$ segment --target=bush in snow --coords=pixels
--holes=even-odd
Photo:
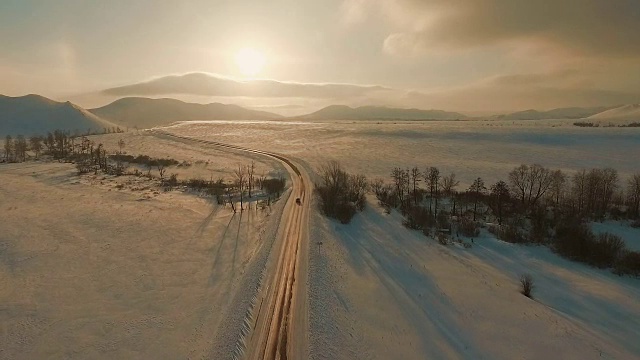
[[[460,221],[459,226],[459,231],[463,236],[468,237],[475,237],[479,236],[480,232],[479,228],[475,222],[468,219],[463,219]]]
[[[616,262],[614,266],[614,272],[619,275],[623,275],[626,274],[637,277],[640,277],[640,252],[628,251],[624,251]]]
[[[504,225],[500,227],[490,227],[489,231],[496,235],[497,238],[501,240],[506,242],[519,244],[528,242],[528,239],[520,231],[517,226],[511,225]]]
[[[422,206],[412,206],[407,209],[405,218],[403,222],[403,225],[410,229],[420,230],[433,227],[435,221],[432,214],[429,210]]]
[[[163,185],[169,188],[170,188],[174,187],[178,185],[177,174],[173,173],[169,176],[169,178],[163,181]]]
[[[555,249],[559,254],[574,260],[581,261],[600,268],[612,267],[624,253],[625,248],[623,239],[615,235],[607,233],[600,234],[596,236],[587,225],[575,219],[563,221],[556,229],[556,233],[554,245]]]
[[[368,186],[365,175],[356,175],[350,174],[343,170],[340,164],[334,160],[324,165],[319,169],[319,173],[321,180],[316,186],[316,191],[320,198],[320,207],[322,212],[327,216],[338,219],[344,224],[348,224],[356,212],[364,210],[366,201],[365,196]]]
[[[527,297],[532,298],[532,292],[534,288],[534,282],[533,277],[529,274],[522,274],[520,278],[521,293]]]
[[[448,240],[446,235],[443,233],[439,233],[437,237],[438,238],[438,242],[442,245],[446,245],[445,246],[448,244]]]
[[[349,203],[343,203],[336,204],[335,213],[335,218],[343,224],[348,224],[353,217],[357,212],[356,208],[353,204]]]

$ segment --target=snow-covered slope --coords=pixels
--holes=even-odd
[[[640,354],[640,344],[637,340],[640,326],[640,280],[628,277],[619,277],[606,270],[596,269],[561,258],[545,247],[521,246],[503,243],[484,230],[469,250],[456,245],[443,246],[417,231],[408,230],[401,225],[401,216],[395,211],[388,215],[371,200],[367,209],[346,226],[317,215],[312,220],[315,230],[311,233],[310,244],[323,243],[310,251],[310,358],[325,359],[637,359]],[[518,279],[522,273],[530,273],[536,283],[533,300],[519,294]]]
[[[246,119],[257,120],[276,119],[282,116],[267,112],[247,109],[240,106],[215,103],[205,104],[189,103],[169,98],[157,99],[138,97],[129,97],[117,100],[108,105],[90,110],[93,114],[122,125],[131,127],[148,128],[168,124],[179,121],[204,120],[242,120]]]
[[[611,120],[621,122],[640,122],[640,104],[629,104],[602,112],[589,117],[589,119],[600,120]]]
[[[561,108],[545,111],[540,111],[531,109],[498,116],[495,118],[506,120],[534,120],[557,119],[579,119],[588,117],[611,109],[611,107],[600,106],[598,107],[587,107],[589,108],[575,107]]]
[[[9,135],[26,135],[42,134],[56,129],[85,132],[89,130],[100,130],[114,125],[70,102],[57,102],[41,96],[32,94],[19,97],[11,97],[0,95],[0,136]]]

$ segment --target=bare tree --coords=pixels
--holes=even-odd
[[[500,180],[491,186],[491,195],[495,202],[498,215],[498,222],[500,226],[502,224],[503,214],[503,206],[506,199],[508,199],[510,192],[508,186],[504,181]]]
[[[556,207],[559,205],[561,198],[564,194],[566,190],[567,178],[566,174],[565,174],[560,170],[554,170],[551,175],[552,180],[551,181],[550,191],[552,199]]]
[[[116,174],[119,175],[123,174],[124,170],[124,164],[123,166],[122,156],[124,153],[123,148],[124,150],[125,144],[124,139],[120,139],[117,144],[119,149],[116,153]]]
[[[413,167],[411,170],[410,175],[410,179],[412,186],[412,192],[414,203],[414,205],[417,205],[418,203],[419,181],[420,183],[422,174],[418,168],[419,167]]]
[[[602,173],[602,177],[601,200],[600,205],[601,213],[603,214],[609,210],[610,205],[613,195],[619,186],[619,181],[618,174],[616,170],[612,168],[605,168]]]
[[[38,136],[33,136],[29,138],[29,141],[31,149],[32,150],[34,151],[36,159],[38,159],[41,152],[43,148],[42,139],[43,141],[42,137]]]
[[[573,198],[578,212],[582,212],[584,210],[585,204],[587,181],[586,182],[587,175],[586,170],[583,169],[575,173],[572,179],[573,184],[572,189]]]
[[[5,159],[7,162],[10,161],[12,155],[13,149],[13,145],[14,145],[12,137],[10,135],[6,135],[5,139],[4,148],[5,155]]]
[[[239,164],[238,167],[234,172],[235,179],[234,186],[238,189],[240,196],[240,211],[244,211],[243,202],[243,196],[246,185],[247,179],[247,168]]]
[[[392,170],[392,178],[394,182],[395,189],[396,195],[400,204],[401,209],[406,209],[406,202],[405,195],[408,185],[409,174],[402,169],[397,167]]]
[[[224,190],[226,195],[227,195],[227,201],[231,206],[234,213],[236,213],[236,210],[235,203],[233,200],[233,193],[234,189],[233,185],[227,185],[229,186],[225,186]]]
[[[23,161],[27,160],[26,159],[26,152],[28,148],[27,142],[24,136],[22,135],[18,135],[14,141],[14,149],[16,160]]]
[[[486,189],[483,178],[478,177],[474,181],[471,186],[470,185],[469,191],[472,195],[474,200],[474,213],[473,220],[476,221],[477,211],[477,207],[481,196],[482,196]]]
[[[515,197],[520,200],[524,208],[528,209],[536,205],[539,199],[545,194],[552,184],[552,180],[551,171],[538,164],[534,164],[530,166],[523,164],[522,165],[512,170],[509,174],[511,189]]]
[[[447,195],[450,195],[455,189],[459,184],[459,181],[456,180],[456,176],[455,173],[451,173],[451,174],[442,178],[442,192]]]
[[[640,173],[633,175],[628,181],[627,188],[630,210],[631,215],[635,216],[636,218],[640,216]]]
[[[430,167],[427,173],[425,173],[427,183],[429,184],[430,196],[430,211],[431,209],[431,203],[435,198],[435,208],[434,213],[437,217],[438,205],[439,185],[440,177],[440,173],[437,167]]]
[[[253,160],[250,165],[251,166],[247,166],[247,173],[248,191],[248,195],[250,199],[252,196],[252,190],[254,186],[255,172],[255,163]]]
[[[158,161],[156,165],[157,169],[159,173],[160,179],[163,180],[165,172],[166,172],[166,167],[163,161]]]

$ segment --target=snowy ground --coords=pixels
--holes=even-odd
[[[313,219],[311,244],[323,243],[319,252],[317,246],[310,251],[311,353],[315,359],[519,359],[634,359],[640,357],[640,280],[616,276],[605,270],[598,270],[562,259],[544,247],[518,246],[498,241],[485,231],[470,250],[452,245],[445,247],[415,231],[404,228],[397,212],[387,215],[371,201],[368,209],[347,226],[317,216]],[[519,294],[518,279],[523,272],[532,274],[537,286],[534,301]]]
[[[263,270],[271,262],[269,254],[283,201],[266,213],[257,210],[236,216],[195,195],[159,192],[133,179],[116,180],[87,177],[78,181],[71,164],[10,164],[0,166],[0,358],[228,358],[244,345],[237,342]],[[635,359],[640,357],[640,281],[564,260],[543,247],[527,247],[503,243],[484,232],[471,249],[442,245],[402,226],[398,213],[387,215],[370,200],[368,209],[346,227],[312,212],[308,257],[309,351],[314,359],[556,359]],[[348,170],[386,178],[394,166],[439,166],[443,173],[455,171],[464,183],[479,175],[490,183],[524,161],[565,169],[613,166],[624,177],[640,170],[631,155],[640,151],[640,132],[636,129],[607,128],[591,129],[573,127],[569,122],[408,122],[399,124],[370,122],[260,122],[236,121],[183,124],[164,129],[179,135],[279,152],[302,160],[310,170],[329,159],[341,160]],[[276,162],[254,155],[223,152],[194,142],[177,140],[143,131],[91,137],[114,151],[121,137],[127,153],[188,160],[192,167],[168,169],[181,177],[228,178],[237,166],[255,160],[260,172],[278,176],[285,172]],[[518,277],[531,272],[537,285],[533,301],[518,293]],[[621,227],[608,223],[600,225],[607,232]],[[627,244],[636,233],[624,231]]]
[[[539,163],[548,167],[570,170],[597,167],[612,167],[618,170],[622,178],[626,179],[629,175],[640,171],[635,158],[631,154],[640,153],[640,128],[580,128],[571,125],[573,121],[563,120],[547,121],[474,121],[388,122],[346,121],[306,122],[264,121],[216,121],[179,124],[163,129],[178,135],[193,137],[279,152],[302,159],[315,166],[329,159],[339,160],[351,171],[364,173],[368,176],[389,178],[391,169],[397,166],[404,167],[418,166],[422,169],[431,166],[438,166],[442,173],[456,172],[463,185],[467,185],[478,176],[482,176],[487,184],[506,177],[509,171],[522,163]]]
[[[238,165],[245,166],[254,161],[256,166],[256,174],[263,174],[270,177],[289,176],[278,161],[254,154],[243,152],[224,151],[210,147],[205,147],[200,144],[177,139],[142,131],[138,132],[133,131],[126,133],[91,136],[90,139],[97,145],[102,143],[108,152],[112,153],[118,150],[118,141],[122,139],[125,143],[124,152],[133,156],[146,155],[155,158],[170,158],[192,164],[188,167],[178,166],[172,166],[166,169],[167,176],[172,173],[176,173],[179,179],[185,180],[191,178],[196,178],[208,180],[222,178],[230,181],[233,177],[233,171],[237,169]],[[158,176],[157,169],[151,169],[151,175]],[[141,166],[140,171],[146,172]]]
[[[237,350],[247,310],[251,305],[274,239],[284,201],[279,201],[270,209],[256,209],[254,202],[251,210],[236,214],[206,198],[175,192],[164,192],[135,177],[77,176],[72,164],[30,162],[32,163],[0,165],[0,359],[68,358],[73,359],[124,359],[231,358]],[[216,161],[223,161],[223,156],[218,152]],[[240,160],[233,157],[225,162]]]
[[[640,228],[634,228],[630,226],[629,221],[618,221],[608,220],[610,221],[598,222],[592,222],[591,225],[592,230],[597,234],[607,232],[621,237],[628,249],[635,251],[640,251]]]

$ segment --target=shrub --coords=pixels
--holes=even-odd
[[[440,211],[437,216],[437,225],[442,229],[446,229],[450,227],[450,217],[448,213],[444,211]]]
[[[520,278],[521,293],[527,297],[532,299],[532,292],[534,288],[534,282],[533,277],[529,274],[522,274]]]
[[[171,188],[176,186],[178,185],[177,174],[173,173],[169,176],[169,178],[164,181],[164,185]]]
[[[479,236],[480,232],[479,228],[475,222],[467,219],[462,219],[459,225],[459,231],[463,236],[468,237],[475,237]]]
[[[614,266],[616,262],[623,253],[625,248],[623,240],[619,237],[612,234],[606,233],[600,234],[596,236],[587,225],[574,219],[560,224],[557,228],[554,246],[556,250],[560,255],[598,267],[603,268]]]
[[[490,228],[490,232],[496,235],[498,239],[506,242],[520,244],[528,242],[528,239],[518,230],[517,226],[511,225],[504,225],[500,227],[494,227]]]
[[[327,216],[335,218],[339,220],[344,224],[348,223],[357,211],[362,211],[365,206],[366,200],[365,196],[368,186],[366,179],[363,175],[353,175],[348,173],[342,169],[339,163],[334,161],[326,164],[319,169],[319,173],[321,180],[316,186],[316,192],[320,199],[319,205],[322,212]]]
[[[640,277],[640,252],[628,251],[624,251],[620,256],[616,262],[614,266],[614,272],[619,275],[623,275],[626,274],[637,277]]]
[[[597,236],[596,240],[592,246],[590,263],[598,267],[609,267],[613,266],[620,256],[625,248],[624,241],[618,236],[608,233],[602,233]]]
[[[443,233],[439,233],[437,237],[438,241],[441,245],[445,245],[445,247],[448,243],[447,236]]]
[[[343,224],[348,224],[353,217],[356,213],[356,206],[350,203],[338,203],[335,208],[335,218]]]
[[[419,230],[426,228],[431,228],[434,222],[433,215],[425,207],[419,206],[413,206],[408,209],[404,220],[403,225],[410,229]]]
[[[196,178],[192,178],[188,180],[187,185],[189,187],[196,190],[201,190],[208,187],[209,183],[208,181],[201,179]]]
[[[283,178],[269,178],[271,179],[266,179],[262,182],[262,186],[269,196],[274,195],[278,198],[282,192],[283,192],[287,181]]]
[[[568,258],[584,262],[587,262],[591,250],[589,246],[595,242],[595,237],[587,225],[575,219],[569,219],[571,220],[566,220],[557,226],[554,247],[559,254]]]

